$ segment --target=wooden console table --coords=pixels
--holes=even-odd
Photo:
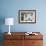
[[[43,35],[39,32],[34,32],[32,33],[37,33],[39,35],[25,35],[26,32],[11,32],[11,35],[8,35],[6,31],[4,34],[4,46],[43,46]]]

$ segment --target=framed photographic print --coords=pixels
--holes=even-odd
[[[19,23],[36,23],[36,10],[19,10]]]

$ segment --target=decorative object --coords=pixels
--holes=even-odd
[[[12,18],[5,18],[5,25],[9,25],[9,30],[8,34],[11,35],[10,30],[10,25],[13,25],[14,23],[14,19]]]
[[[19,23],[36,23],[36,10],[19,10]]]
[[[25,35],[39,35],[37,33],[27,32],[26,31]]]

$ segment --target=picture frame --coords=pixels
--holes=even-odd
[[[19,23],[36,23],[36,10],[19,10]]]

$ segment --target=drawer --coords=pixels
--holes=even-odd
[[[23,46],[23,40],[5,40],[4,42],[4,46]]]
[[[32,41],[32,46],[43,46],[43,41],[41,40],[36,40]]]
[[[43,46],[43,41],[41,40],[25,40],[24,42],[24,46]]]
[[[15,38],[17,40],[23,40],[24,38],[24,36],[22,35],[16,35]]]
[[[24,39],[24,36],[22,35],[18,35],[12,36],[14,35],[9,36],[11,35],[8,35],[4,36],[4,39],[8,39],[12,40],[16,39],[14,40],[20,40]]]
[[[5,40],[4,42],[4,46],[15,46],[16,45],[16,41],[12,40]]]
[[[25,35],[25,40],[28,39],[26,40],[32,39],[36,39],[34,40],[40,39],[38,40],[43,40],[43,36],[39,35],[38,36],[36,35],[31,36],[29,35]]]

